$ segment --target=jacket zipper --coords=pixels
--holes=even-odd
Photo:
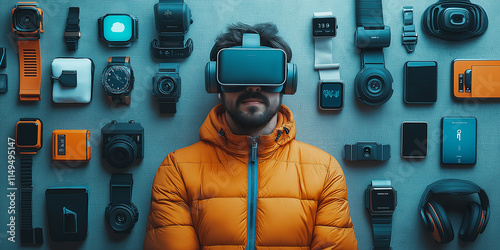
[[[250,149],[249,159],[248,174],[248,197],[247,232],[247,245],[246,249],[251,250],[255,249],[256,223],[257,196],[258,182],[258,141],[259,137],[255,138],[249,137]]]

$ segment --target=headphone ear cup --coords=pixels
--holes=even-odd
[[[450,221],[445,212],[443,208],[437,203],[432,201],[428,201],[425,206],[425,212],[430,224],[431,231],[430,232],[435,241],[439,243],[447,243],[454,239],[454,235],[453,228]]]
[[[208,94],[209,93],[216,93],[220,92],[220,88],[216,78],[217,63],[215,61],[211,61],[206,64],[205,71],[205,88]]]
[[[485,216],[482,207],[476,202],[470,202],[467,206],[466,211],[465,211],[459,233],[459,237],[462,241],[469,242],[474,242],[477,237],[481,231],[485,221]]]
[[[287,78],[282,90],[284,94],[287,94],[294,95],[297,89],[298,76],[297,69],[297,65],[293,63],[288,63],[287,66]]]

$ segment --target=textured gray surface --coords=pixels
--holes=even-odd
[[[194,52],[188,59],[179,61],[182,80],[182,92],[176,116],[160,116],[151,93],[151,82],[160,61],[152,59],[149,53],[149,44],[156,35],[154,29],[153,7],[156,1],[39,1],[45,13],[45,32],[41,37],[42,57],[42,101],[34,104],[18,103],[18,88],[19,73],[16,43],[10,31],[10,12],[16,1],[1,0],[0,23],[0,46],[8,48],[8,68],[0,71],[9,75],[9,93],[0,95],[0,189],[0,249],[20,249],[18,231],[15,244],[7,240],[9,218],[7,192],[7,139],[14,136],[15,125],[20,117],[40,117],[44,124],[44,146],[34,160],[34,214],[33,225],[44,228],[45,244],[39,249],[138,249],[142,247],[150,198],[150,190],[155,171],[168,152],[198,141],[198,129],[209,111],[218,101],[216,95],[204,91],[204,67],[215,38],[228,24],[239,21],[252,24],[267,21],[276,23],[282,36],[288,41],[293,51],[292,61],[299,66],[299,88],[295,96],[285,96],[284,102],[294,112],[298,131],[297,139],[322,148],[336,157],[343,167],[347,180],[351,213],[360,249],[371,249],[372,239],[370,221],[364,207],[363,192],[372,179],[390,178],[398,192],[398,206],[394,215],[392,249],[498,249],[500,242],[496,233],[500,226],[497,213],[500,200],[497,191],[499,153],[498,101],[453,101],[450,96],[450,64],[454,58],[485,59],[499,59],[498,41],[500,26],[493,25],[499,21],[496,13],[500,8],[500,1],[476,0],[489,14],[491,25],[483,37],[460,42],[447,42],[430,37],[422,32],[420,22],[421,14],[433,1],[383,0],[385,23],[392,28],[391,47],[384,49],[386,66],[394,78],[394,94],[386,104],[378,107],[369,107],[359,102],[354,94],[353,81],[360,68],[359,54],[354,45],[355,16],[354,1],[244,1],[240,0],[188,1],[194,21],[186,37],[194,38]],[[427,184],[442,178],[463,178],[476,182],[489,193],[492,212],[488,228],[474,243],[463,243],[457,239],[446,245],[438,245],[426,234],[420,222],[417,206],[421,195]],[[109,179],[114,170],[101,161],[100,128],[113,119],[121,121],[135,120],[145,127],[146,157],[141,163],[126,170],[134,174],[133,201],[140,210],[139,220],[130,235],[114,235],[105,227],[104,210],[109,201]],[[333,11],[339,23],[338,35],[334,40],[334,59],[341,63],[341,75],[346,87],[344,109],[339,112],[319,112],[316,107],[318,73],[313,70],[313,44],[310,27],[312,12]],[[87,240],[77,243],[60,243],[50,241],[45,212],[44,191],[52,186],[87,186],[89,191],[89,228]],[[59,105],[51,103],[50,63],[54,57],[91,57],[96,67],[93,100],[89,105]],[[440,165],[439,131],[441,116],[475,116],[478,121],[478,163],[472,167],[444,167]],[[434,60],[438,62],[438,101],[432,105],[406,105],[403,101],[402,83],[404,63],[410,60]],[[109,56],[129,56],[137,79],[130,106],[112,107],[107,104],[104,91],[100,85],[101,73]],[[51,132],[56,129],[87,129],[91,131],[92,160],[83,167],[73,168],[52,162],[50,158]],[[108,13],[128,13],[139,18],[139,40],[126,49],[109,49],[97,39],[97,19]],[[400,158],[400,126],[403,121],[426,121],[429,125],[429,149],[427,158],[420,161],[407,161]],[[369,140],[392,145],[392,159],[383,163],[352,163],[342,160],[342,145]],[[62,37],[69,6],[80,6],[82,36],[78,51],[74,53],[67,52]],[[402,9],[403,5],[414,5],[419,42],[414,53],[408,55],[401,44]],[[450,213],[457,233],[461,222],[460,211]]]

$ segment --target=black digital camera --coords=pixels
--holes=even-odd
[[[188,39],[184,45],[184,35],[188,32],[190,24],[193,23],[191,11],[190,9],[184,1],[176,1],[166,2],[162,1],[154,5],[155,28],[159,35],[159,40],[154,39],[151,44],[151,53],[155,58],[164,59],[172,59],[185,58],[189,57],[193,50],[193,43],[191,38]]]
[[[152,85],[152,94],[156,97],[159,104],[160,113],[176,113],[176,104],[178,101],[181,94],[181,78],[179,74],[179,63],[161,63],[158,73],[153,77]]]
[[[356,144],[350,145],[348,144],[344,146],[343,158],[347,160],[354,161],[384,161],[389,160],[391,156],[390,151],[390,145],[384,145],[374,142],[357,142]]]
[[[132,120],[127,123],[114,120],[112,122],[105,125],[101,130],[103,156],[110,165],[116,168],[125,168],[131,165],[137,159],[143,159],[144,155],[144,128],[138,123],[136,123]]]

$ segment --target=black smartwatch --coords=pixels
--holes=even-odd
[[[371,220],[373,233],[373,240],[374,250],[387,250],[391,249],[390,245],[392,229],[392,217],[397,205],[397,191],[393,188],[390,180],[372,180],[371,184],[367,188],[365,192],[365,206],[371,216]]]
[[[315,70],[318,70],[320,79],[318,89],[318,108],[322,110],[341,110],[343,107],[343,101],[344,85],[340,77],[340,63],[334,63],[332,55],[333,47],[332,43],[338,27],[336,18],[333,16],[332,12],[315,12],[312,21],[312,35],[314,39],[315,51]]]
[[[42,123],[40,119],[36,118],[21,118],[19,122],[16,125],[16,145],[21,156],[21,189],[20,193],[21,231],[20,235],[22,244],[33,245],[38,245],[43,243],[43,235],[42,228],[33,228],[32,221],[32,194],[33,190],[32,179],[32,158],[42,146]]]
[[[159,106],[160,113],[165,114],[176,114],[176,104],[178,101],[181,94],[181,79],[179,73],[179,63],[161,63],[157,74],[153,78],[153,83],[152,93],[157,99]]]
[[[125,104],[130,105],[131,101],[130,94],[133,88],[135,79],[133,71],[130,64],[130,57],[109,57],[107,67],[103,70],[102,77],[102,85],[108,96],[108,102],[111,104]]]
[[[110,191],[111,203],[106,207],[105,216],[107,223],[116,233],[129,233],[138,220],[139,212],[136,206],[131,201],[133,181],[132,173],[118,173],[112,175],[110,182]]]

